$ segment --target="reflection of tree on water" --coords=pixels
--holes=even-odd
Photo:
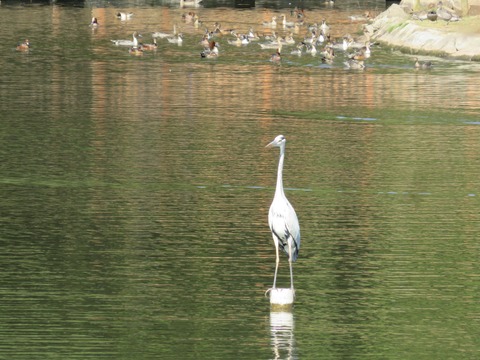
[[[274,359],[298,359],[295,346],[294,327],[294,320],[292,312],[270,312],[270,328],[272,349],[274,354]]]

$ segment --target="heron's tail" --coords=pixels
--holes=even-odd
[[[292,238],[292,253],[291,258],[293,263],[294,262],[297,260],[299,252],[300,244],[301,243]],[[282,248],[287,255],[288,256],[289,256],[288,241],[284,244],[281,244]]]
[[[293,250],[292,253],[292,262],[295,262],[297,260],[299,252],[299,247],[298,247],[296,242],[294,242],[294,246],[292,250]]]

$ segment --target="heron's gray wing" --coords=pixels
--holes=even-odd
[[[300,229],[298,219],[294,209],[285,197],[282,201],[275,201],[273,202],[269,212],[269,222],[270,228],[275,237],[278,239],[280,247],[288,254],[288,245],[287,241],[290,236],[293,240],[293,249],[292,260],[295,261],[297,257],[300,246]]]
[[[295,261],[298,256],[298,251],[299,253],[301,239],[299,222],[295,211],[291,204],[287,201],[288,214],[287,218],[286,227],[293,240],[293,253],[292,260]]]

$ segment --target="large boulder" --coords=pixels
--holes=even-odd
[[[371,34],[371,39],[394,46],[412,49],[416,51],[440,55],[441,54],[472,59],[480,57],[480,36],[478,33],[466,31],[463,27],[445,23],[441,26],[429,26],[429,21],[424,22],[412,20],[411,15],[406,12],[404,8],[400,5],[393,4],[385,11],[378,16],[365,30]]]

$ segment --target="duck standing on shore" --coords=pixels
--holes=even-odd
[[[442,1],[438,1],[438,7],[436,11],[437,16],[442,20],[449,22],[455,21],[459,21],[460,17],[452,10],[443,7],[443,5]]]

